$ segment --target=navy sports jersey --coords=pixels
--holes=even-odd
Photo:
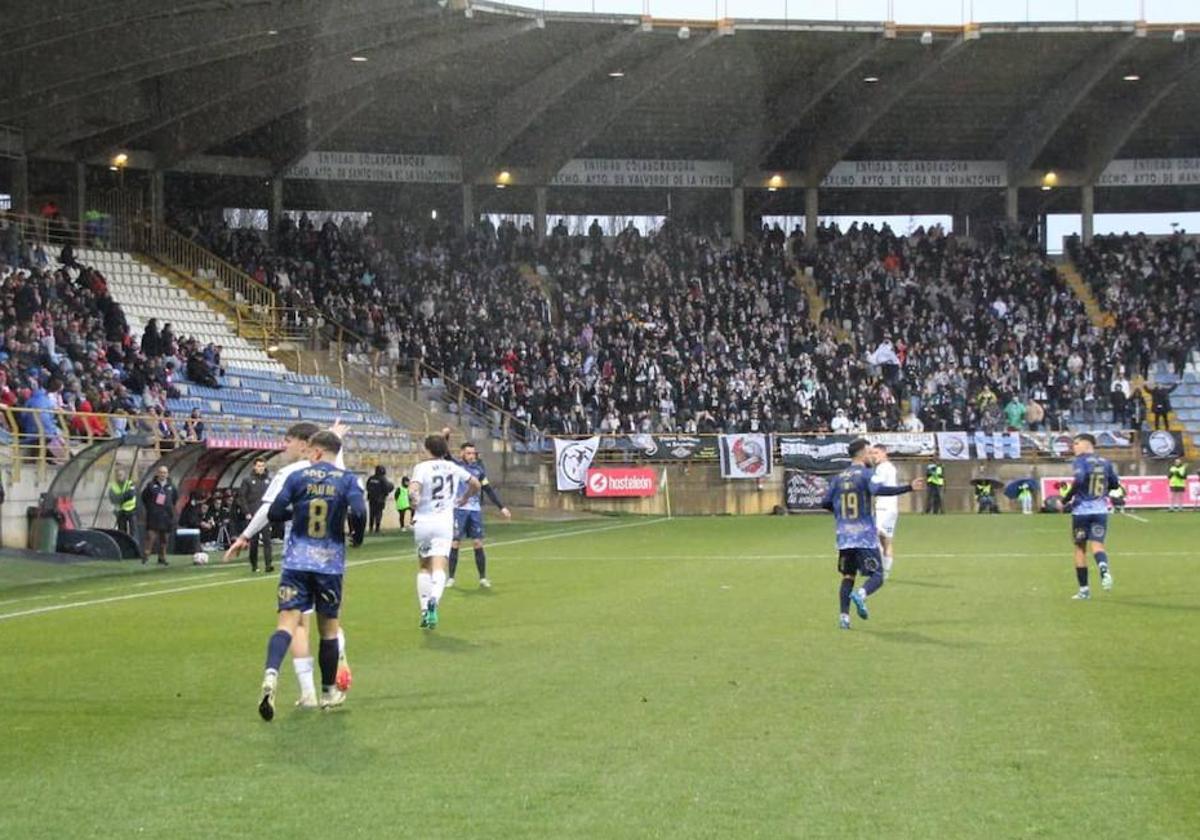
[[[481,488],[489,485],[485,468],[482,462],[478,459],[471,464],[464,461],[455,462],[479,481]],[[478,512],[482,510],[481,498],[483,492],[467,495],[457,507],[461,510]],[[464,484],[461,489],[465,491],[469,488]]]
[[[908,485],[886,487],[871,484],[872,470],[864,465],[855,464],[832,478],[822,506],[835,513],[837,549],[877,549],[878,537],[872,507],[873,496],[899,495],[910,491]]]
[[[1073,466],[1074,479],[1067,496],[1072,506],[1072,513],[1077,516],[1106,514],[1108,510],[1108,492],[1119,487],[1119,478],[1111,462],[1093,453],[1076,456]]]
[[[348,513],[359,520],[365,519],[366,511],[363,493],[354,474],[327,462],[318,462],[290,475],[270,507],[270,518],[277,521],[287,519],[290,507],[292,527],[284,550],[283,569],[339,575],[345,572],[345,524]]]

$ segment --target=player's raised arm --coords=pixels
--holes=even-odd
[[[916,478],[910,483],[896,486],[876,485],[872,484],[870,491],[874,496],[895,496],[902,495],[917,490],[923,490],[926,486],[925,480],[921,478]]]
[[[415,478],[410,479],[409,488],[409,498],[411,506],[415,511],[420,503],[422,486],[421,482]]]

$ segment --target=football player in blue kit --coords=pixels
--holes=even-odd
[[[1073,438],[1073,450],[1076,457],[1073,464],[1073,481],[1063,497],[1064,505],[1072,513],[1072,533],[1075,546],[1074,561],[1079,589],[1072,599],[1079,600],[1090,600],[1087,553],[1090,549],[1098,567],[1102,588],[1107,591],[1114,587],[1105,547],[1109,492],[1120,487],[1119,478],[1111,462],[1095,453],[1096,438],[1091,434],[1081,433]]]
[[[454,538],[450,549],[448,587],[454,587],[460,541],[464,539],[473,539],[474,555],[481,588],[491,588],[491,583],[486,570],[486,555],[483,542],[484,528],[481,496],[485,493],[496,506],[504,518],[511,519],[511,512],[501,501],[489,482],[484,465],[479,459],[477,449],[472,442],[464,442],[460,448],[460,457],[457,463],[480,482],[482,492],[463,496],[455,510]]]
[[[834,513],[838,554],[838,570],[842,576],[839,594],[839,628],[850,629],[849,607],[852,601],[861,620],[868,620],[867,598],[884,584],[884,574],[872,504],[873,497],[898,495],[925,488],[925,479],[917,478],[910,484],[887,486],[872,483],[873,457],[869,441],[859,438],[848,444],[852,465],[832,479],[822,505]],[[858,574],[866,577],[865,585],[855,591],[854,586]]]
[[[274,718],[278,672],[305,610],[316,609],[320,638],[318,659],[322,680],[321,708],[340,706],[346,696],[337,686],[339,613],[346,552],[345,539],[348,520],[353,545],[361,545],[366,526],[366,508],[363,493],[354,474],[332,463],[342,447],[339,437],[331,432],[321,431],[309,438],[311,464],[291,474],[270,507],[269,516],[272,521],[292,520],[292,528],[283,552],[283,569],[278,588],[278,626],[269,641],[259,709],[260,716],[268,722]]]

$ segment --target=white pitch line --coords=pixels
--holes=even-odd
[[[1149,524],[1150,520],[1129,512],[1124,512],[1123,516],[1134,519],[1136,521]]]
[[[0,621],[17,618],[91,606],[107,604],[177,593],[195,591],[223,586],[260,582],[269,579],[260,577],[202,583],[97,599],[45,606],[11,613],[0,614]],[[668,521],[664,518],[593,528],[587,528],[492,543],[492,548],[505,546],[643,526]],[[393,556],[347,562],[347,567],[357,567],[397,559]]]

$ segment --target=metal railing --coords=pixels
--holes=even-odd
[[[228,302],[244,320],[261,324],[266,332],[274,330],[269,316],[277,308],[276,295],[272,290],[241,270],[190,239],[164,225],[146,224],[140,228],[137,240],[137,249],[192,279],[196,283]]]
[[[23,469],[34,468],[40,480],[48,468],[64,465],[78,450],[95,443],[124,438],[137,433],[152,440],[150,447],[158,454],[184,443],[228,444],[240,448],[281,449],[286,429],[295,421],[250,420],[221,417],[203,417],[203,439],[197,439],[188,418],[143,414],[83,412],[23,407],[5,407],[0,415],[0,463],[9,463],[13,481],[19,480]],[[376,431],[371,427],[350,427],[344,438],[348,457],[402,458],[418,452],[423,431]]]

